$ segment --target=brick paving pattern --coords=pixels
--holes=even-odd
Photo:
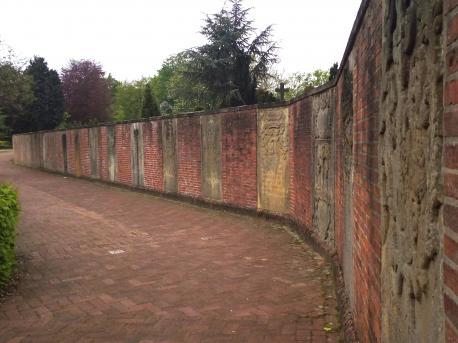
[[[8,180],[19,188],[23,211],[18,229],[17,251],[22,262],[17,290],[0,302],[0,342],[339,342],[341,338],[338,321],[334,286],[330,267],[325,260],[308,246],[298,242],[279,225],[262,220],[203,208],[85,181],[14,166],[10,163],[12,153],[0,153],[0,181]]]

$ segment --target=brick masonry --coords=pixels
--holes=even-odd
[[[290,105],[290,119],[289,123],[290,129],[290,150],[289,148],[290,170],[289,211],[291,216],[304,226],[310,228],[312,224],[312,207],[312,158],[311,117],[312,110],[311,99],[307,98]]]
[[[222,121],[222,180],[223,202],[228,204],[245,208],[256,208],[257,204],[257,156],[256,141],[257,133],[256,110],[247,110],[233,113],[224,113]]]
[[[178,121],[177,130],[178,152],[177,151],[178,163],[178,193],[197,198],[201,197],[201,154],[200,117],[194,117],[184,118]]]
[[[378,14],[382,11],[380,2],[372,2],[366,13],[366,19],[362,25],[351,56],[354,60],[353,81],[353,138],[352,148],[353,180],[352,184],[353,234],[353,275],[354,289],[357,294],[353,299],[356,325],[362,340],[366,342],[375,342],[380,340],[381,334],[381,284],[380,280],[381,256],[380,205],[380,194],[378,186],[378,118],[380,93],[381,67],[382,17]]]
[[[133,184],[131,162],[131,133],[130,126],[126,124],[120,124],[115,126],[115,134],[117,165],[116,181],[123,184],[132,186]]]
[[[302,232],[310,234],[330,252],[336,253],[345,283],[345,291],[359,338],[363,342],[372,342],[428,338],[420,329],[432,325],[438,341],[458,342],[457,248],[458,244],[458,24],[458,2],[454,0],[415,1],[364,0],[359,13],[336,81],[297,100],[276,106],[245,106],[208,114],[201,113],[165,118],[154,118],[134,124],[127,122],[98,127],[97,139],[89,142],[89,128],[71,130],[17,135],[13,139],[16,164],[64,172],[66,155],[68,175],[94,177],[134,187],[138,185],[144,188],[261,212],[273,213],[294,221]],[[430,130],[431,135],[414,135],[413,147],[439,147],[439,152],[427,154],[430,169],[442,171],[428,176],[432,182],[417,182],[428,185],[426,196],[418,200],[426,214],[442,218],[434,224],[443,225],[443,238],[432,240],[427,220],[417,220],[420,247],[412,246],[412,240],[406,239],[399,254],[389,247],[398,231],[403,232],[400,218],[388,235],[383,229],[390,210],[392,215],[411,200],[409,196],[423,193],[408,182],[394,186],[381,176],[397,177],[399,169],[382,163],[387,157],[407,168],[410,162],[390,151],[410,127],[403,131],[382,122],[393,109],[387,105],[397,96],[397,86],[386,87],[391,80],[399,80],[399,92],[410,92],[413,99],[419,84],[409,81],[409,73],[424,75],[410,64],[397,62],[399,51],[420,61],[431,64],[429,51],[415,50],[414,37],[423,33],[405,25],[414,22],[415,15],[421,16],[431,34],[430,43],[439,37],[443,43],[443,63],[434,60],[435,66],[443,65],[440,91],[425,89],[429,105],[439,109],[429,127],[424,121],[418,125],[421,130]],[[425,267],[409,267],[409,254],[419,256],[431,246]],[[392,39],[402,46],[390,45],[390,38],[397,34],[396,25],[407,32],[403,39]],[[402,268],[408,271],[405,282],[392,280]],[[141,143],[132,139],[133,125],[141,132]],[[416,182],[427,174],[413,172],[411,179]],[[389,71],[386,66],[391,62],[400,70]],[[420,283],[428,285],[422,291],[415,288]],[[62,136],[65,132],[66,152],[63,151]],[[434,183],[436,174],[441,174],[440,182]],[[403,16],[392,13],[394,9],[400,10]],[[386,194],[399,194],[394,200]],[[422,107],[420,113],[430,113]],[[422,262],[416,256],[414,264]],[[402,145],[407,153],[409,145]]]
[[[164,191],[163,165],[162,132],[161,122],[157,121],[143,123],[143,135],[144,157],[144,177],[145,187],[157,191]]]

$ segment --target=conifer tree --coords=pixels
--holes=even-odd
[[[154,98],[152,91],[151,84],[148,82],[145,87],[144,94],[142,110],[142,116],[143,118],[147,118],[155,116],[159,116],[160,114],[159,108]]]

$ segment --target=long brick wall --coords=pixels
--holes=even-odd
[[[458,342],[458,60],[458,2],[454,0],[413,1],[363,0],[336,80],[293,101],[282,104],[238,107],[210,113],[198,113],[146,119],[142,121],[102,124],[96,127],[25,134],[13,137],[16,164],[106,181],[279,216],[294,222],[301,232],[311,236],[332,255],[336,255],[344,282],[344,296],[360,340],[364,342],[429,340],[433,334],[437,342]],[[430,63],[427,56],[443,56],[443,63],[433,58],[435,68],[428,76],[443,83],[438,91],[418,84],[422,71],[414,66]],[[420,88],[428,100],[417,106],[419,113],[428,113],[428,106],[434,106],[441,115],[420,120],[416,116],[415,98]],[[409,227],[409,212],[399,208],[411,205],[424,209],[425,216],[415,221],[415,227]],[[427,159],[437,164],[442,153],[442,162],[428,174],[415,172]],[[428,182],[397,182],[407,175],[429,177]],[[402,154],[411,148],[406,141],[422,148],[406,161]],[[418,16],[425,25],[425,34],[413,25]],[[436,52],[432,42],[443,42],[443,53]],[[441,170],[440,182],[434,183],[436,171]],[[426,334],[421,330],[427,326],[435,329]],[[410,169],[410,160],[417,169]],[[410,61],[414,55],[416,63]]]

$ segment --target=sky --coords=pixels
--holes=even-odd
[[[203,44],[205,40],[199,32],[206,14],[216,13],[224,6],[226,0],[164,0],[160,1],[148,0],[0,0],[0,40],[10,46],[19,57],[28,59],[35,55],[44,57],[50,67],[59,71],[72,59],[91,59],[101,63],[105,71],[119,80],[134,80],[154,75],[166,58],[185,49]],[[274,25],[273,39],[278,42],[280,62],[276,69],[285,74],[296,72],[310,72],[317,69],[329,69],[333,63],[341,61],[361,0],[284,0],[280,1],[258,0],[244,0],[244,7],[252,8],[251,14],[255,28],[262,29],[270,24]]]

